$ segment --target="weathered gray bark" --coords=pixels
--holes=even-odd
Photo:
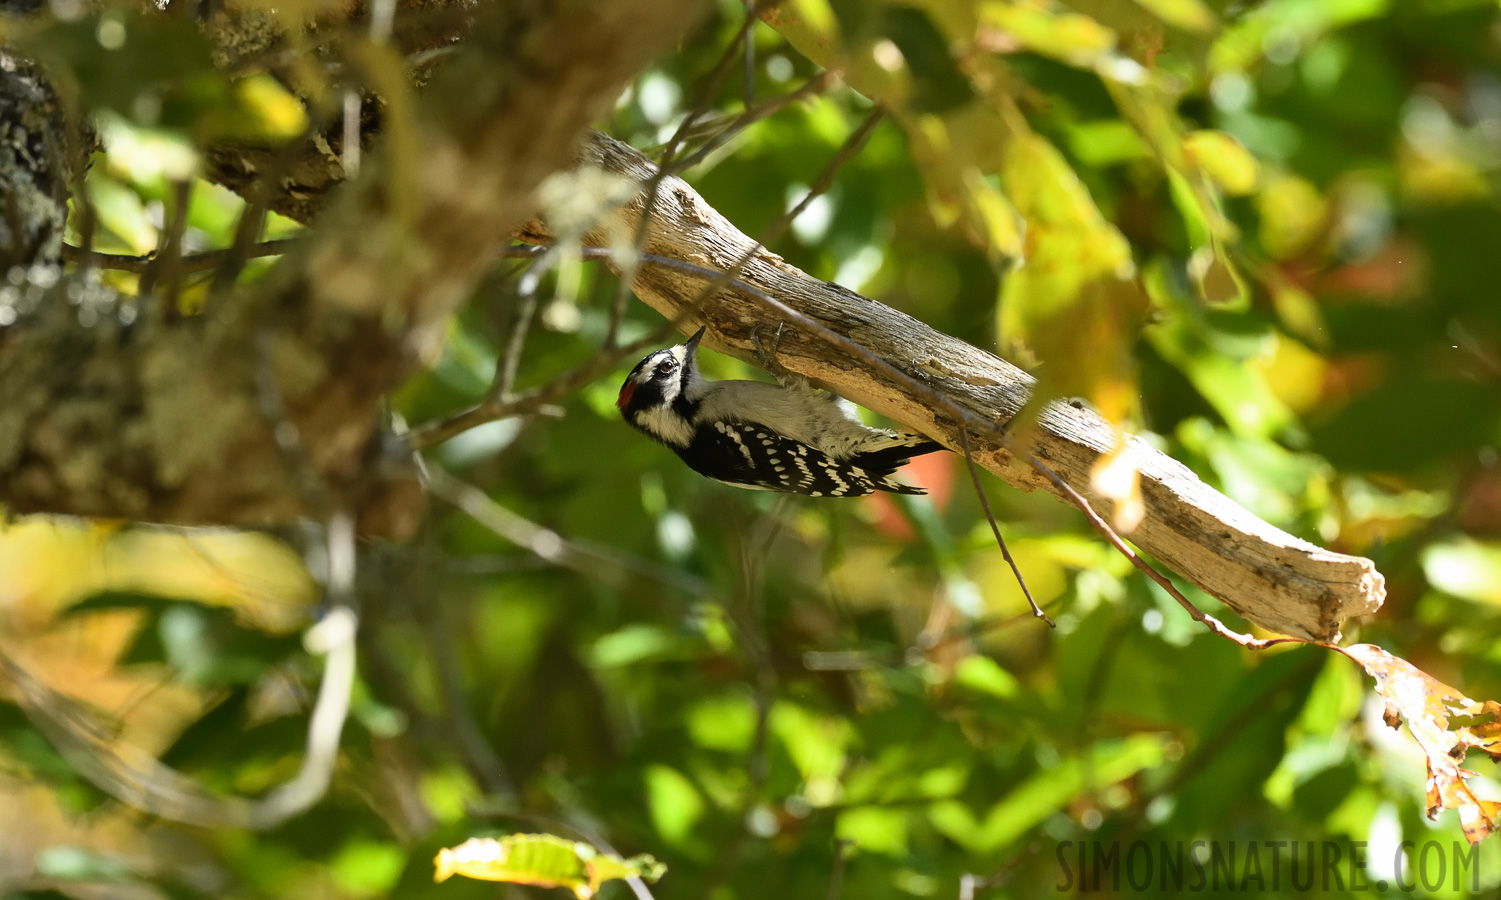
[[[52,88],[38,66],[0,48],[0,276],[4,276],[15,267],[50,266],[60,261],[69,185],[86,163],[87,151],[70,153],[67,123]],[[14,307],[20,298],[15,291],[0,296],[0,305]],[[83,142],[76,138],[71,142],[78,148]]]
[[[378,401],[416,368],[443,323],[490,263],[490,252],[533,208],[532,192],[545,175],[568,162],[587,126],[606,112],[627,80],[680,36],[705,8],[701,0],[628,0],[624,2],[510,0],[481,8],[466,47],[452,59],[446,78],[415,104],[406,144],[379,153],[323,210],[318,227],[255,289],[212,296],[206,314],[181,320],[161,313],[148,298],[123,310],[101,291],[32,284],[37,301],[0,332],[0,500],[12,513],[47,512],[179,523],[256,524],[343,509],[358,511],[365,530],[398,534],[410,530],[422,512],[422,495],[411,469],[399,460],[383,466]]]
[[[971,444],[977,462],[1018,489],[1061,492],[1002,441],[1001,426],[1022,408],[1034,383],[1030,376],[1000,358],[936,331],[911,317],[834,284],[816,280],[754,244],[679,178],[663,182],[648,220],[645,252],[717,271],[728,270],[750,255],[737,278],[863,347],[915,381],[955,403],[991,427],[971,430]],[[1344,619],[1376,611],[1384,597],[1384,579],[1370,560],[1327,551],[1278,530],[1203,483],[1183,465],[1131,437],[1130,456],[1141,472],[1146,517],[1129,538],[1133,543],[1252,622],[1279,633],[1315,640],[1334,640]],[[931,404],[931,394],[864,362],[793,323],[786,323],[778,348],[778,362],[789,370],[818,380],[849,399],[959,448],[959,421]],[[1088,476],[1095,461],[1115,448],[1114,430],[1095,413],[1056,402],[1043,411],[1032,452],[1108,518],[1113,504],[1091,493]],[[754,329],[772,330],[783,318],[752,296],[732,286],[717,292],[690,320],[711,327],[705,343],[749,359]],[[670,318],[692,309],[710,279],[692,272],[644,263],[633,284],[638,296]],[[596,132],[582,161],[634,183],[646,183],[657,171],[651,162],[631,148]],[[646,202],[641,194],[608,214],[585,239],[595,246],[611,245],[610,236],[635,235]],[[532,222],[521,236],[545,242],[552,237],[544,223]]]

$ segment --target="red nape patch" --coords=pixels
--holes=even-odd
[[[622,387],[616,403],[617,408],[624,411],[638,386],[632,381],[628,380]]]

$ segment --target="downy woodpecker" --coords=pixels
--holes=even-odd
[[[780,375],[780,385],[741,380],[707,381],[699,373],[694,356],[705,329],[701,329],[685,343],[651,353],[633,369],[621,389],[616,404],[629,424],[672,449],[690,468],[707,477],[736,487],[802,494],[815,497],[859,497],[878,491],[920,495],[926,491],[891,480],[892,473],[914,456],[944,449],[941,445],[921,436],[870,428],[853,419],[851,405],[791,374]]]

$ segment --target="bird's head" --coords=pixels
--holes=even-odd
[[[626,421],[665,443],[684,446],[691,440],[691,427],[688,419],[703,381],[696,368],[696,349],[706,329],[702,328],[684,343],[652,353],[636,365],[623,384],[616,403]]]

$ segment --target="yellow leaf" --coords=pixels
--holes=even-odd
[[[1005,193],[1025,223],[1022,259],[1002,281],[999,318],[1002,346],[1013,347],[1020,341],[1041,361],[1036,397],[1085,396],[1103,416],[1118,422],[1134,410],[1136,390],[1130,347],[1147,303],[1136,281],[1130,247],[1118,230],[1105,220],[1073,170],[1052,145],[1032,132],[1019,133],[1007,146],[1000,172]]]
[[[975,170],[970,168],[965,174],[965,181],[969,188],[968,195],[969,207],[976,224],[982,226],[987,249],[1004,256],[1015,257],[1021,253],[1021,233],[1016,212],[1004,196]]]
[[[1099,458],[1090,470],[1090,487],[1096,493],[1111,500],[1114,505],[1112,524],[1117,532],[1128,535],[1140,524],[1145,515],[1144,503],[1140,490],[1139,470],[1132,458],[1129,444],[1121,439],[1115,451]]]
[[[258,126],[258,136],[279,140],[293,138],[303,133],[307,127],[307,116],[301,101],[291,94],[273,77],[263,74],[255,74],[237,81],[234,86],[235,96]]]
[[[597,852],[591,845],[571,841],[549,834],[513,834],[500,839],[472,838],[455,847],[442,849],[435,858],[435,882],[442,882],[456,874],[476,879],[546,887],[567,887],[581,900],[592,898],[603,881],[636,877],[655,882],[665,871],[665,867],[646,854],[627,859]]]
[[[1185,161],[1198,167],[1226,193],[1233,196],[1247,195],[1254,190],[1258,179],[1258,164],[1254,157],[1233,137],[1223,132],[1208,130],[1202,130],[1188,133],[1182,142]]]
[[[1188,261],[1188,269],[1200,297],[1206,305],[1213,307],[1243,309],[1249,301],[1249,294],[1240,275],[1214,241],[1195,250]]]
[[[1256,198],[1261,221],[1260,236],[1262,245],[1269,254],[1276,258],[1283,259],[1295,256],[1307,249],[1323,229],[1328,211],[1327,201],[1310,182],[1292,174],[1280,174],[1269,179]]]
[[[1074,13],[1055,13],[1040,5],[1021,2],[989,2],[981,8],[980,21],[982,28],[1002,34],[1011,41],[1039,53],[1079,66],[1091,66],[1113,51],[1117,42],[1117,34],[1091,17]],[[991,35],[987,42],[996,43],[998,35]],[[987,41],[982,33],[982,44]]]
[[[786,3],[770,6],[760,12],[761,19],[786,38],[796,50],[821,67],[834,68],[841,53],[838,44],[839,33],[837,20],[827,0],[793,0]]]
[[[1140,5],[1168,24],[1186,31],[1206,32],[1214,29],[1217,23],[1214,14],[1199,0],[1136,0]]]

